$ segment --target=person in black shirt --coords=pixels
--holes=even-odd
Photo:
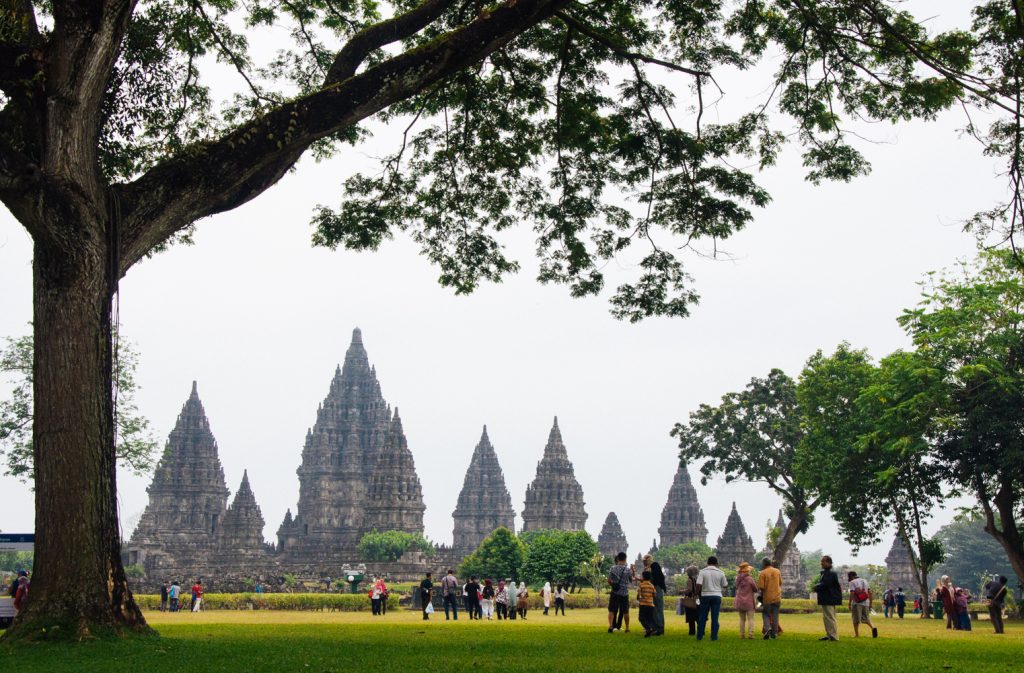
[[[836,607],[842,603],[842,590],[837,573],[833,569],[833,563],[830,556],[825,555],[821,559],[822,571],[818,582],[814,587],[818,604],[822,606],[824,624],[827,636],[818,639],[824,641],[838,641],[836,614]]]
[[[650,571],[651,575],[651,581],[655,587],[656,591],[653,614],[653,620],[654,628],[651,635],[656,636],[664,635],[665,624],[664,615],[664,600],[667,589],[665,581],[666,579],[662,568],[658,562],[654,561],[651,554],[646,554],[643,558],[644,569]]]
[[[984,588],[989,610],[989,616],[996,634],[1004,634],[1004,629],[1002,613],[1007,592],[1007,585],[1008,579],[1001,575],[993,578],[993,580],[986,584]]]
[[[432,573],[427,572],[420,586],[423,620],[429,620],[429,615],[427,611],[427,606],[431,604],[433,583],[432,582]]]
[[[475,576],[471,576],[470,580],[465,587],[466,610],[469,614],[471,620],[475,619],[480,620],[480,594],[481,588]]]

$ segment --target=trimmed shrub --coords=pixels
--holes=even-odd
[[[257,609],[307,611],[342,611],[347,612],[370,611],[371,603],[367,594],[291,593],[247,593],[208,593],[203,595],[204,609],[215,610],[253,610]],[[154,610],[159,608],[160,600],[158,595],[136,595],[135,599],[143,610]],[[395,592],[390,592],[388,599],[388,609],[398,609],[400,596]]]

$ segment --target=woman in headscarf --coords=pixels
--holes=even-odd
[[[686,586],[683,590],[682,602],[686,621],[688,625],[689,635],[694,636],[696,632],[696,625],[698,617],[698,594],[696,580],[700,570],[694,565],[689,565],[685,571],[687,578]]]
[[[526,619],[528,608],[528,601],[529,593],[525,581],[519,583],[519,587],[517,593],[517,610],[520,618]]]
[[[651,581],[655,587],[656,592],[655,597],[653,618],[654,628],[652,635],[658,636],[664,634],[665,625],[664,614],[664,600],[667,589],[666,584],[666,578],[662,568],[659,563],[654,560],[652,554],[645,554],[642,560],[644,569],[651,572]]]
[[[543,603],[544,610],[543,614],[547,617],[551,603],[552,590],[551,587],[550,582],[545,582],[541,592]]]
[[[946,628],[960,630],[960,624],[956,614],[955,599],[955,589],[950,577],[944,574],[941,578],[940,598],[946,618]]]

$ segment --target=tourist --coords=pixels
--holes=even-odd
[[[480,619],[480,596],[481,588],[475,576],[471,576],[464,588],[465,602],[465,608],[470,620]]]
[[[813,590],[816,595],[818,605],[822,608],[824,625],[826,636],[819,639],[821,641],[838,641],[838,628],[836,616],[837,607],[842,601],[842,591],[838,575],[833,569],[832,557],[823,555],[820,562],[822,570],[818,581]]]
[[[328,576],[324,578],[325,590],[325,592],[330,592],[332,580],[330,576]]]
[[[638,587],[637,598],[639,606],[639,620],[644,630],[644,637],[646,638],[657,634],[657,627],[654,618],[654,601],[656,590],[652,580],[652,573],[648,570],[644,570]]]
[[[710,638],[713,642],[718,640],[719,624],[719,614],[721,609],[723,593],[728,585],[728,580],[724,573],[718,568],[718,559],[714,556],[710,556],[707,561],[707,566],[699,572],[696,580],[699,603],[699,611],[696,640],[703,640],[709,615],[711,619],[711,629]]]
[[[23,570],[19,570],[13,579],[8,589],[8,596],[13,599],[15,597],[20,586],[20,578],[29,576],[26,570],[22,569]]]
[[[508,617],[509,593],[504,580],[499,580],[498,587],[495,596],[495,603],[497,616],[498,620],[502,620]]]
[[[191,588],[191,611],[194,613],[201,610],[203,593],[201,579],[197,579],[195,583]]]
[[[543,615],[548,616],[551,603],[552,589],[549,581],[546,581],[541,591],[543,606],[544,610]]]
[[[895,599],[894,592],[891,587],[886,589],[883,595],[884,618],[889,619],[895,611]]]
[[[262,594],[264,591],[263,585],[262,581],[258,580],[257,580],[255,584],[255,586],[254,590],[256,594]]]
[[[633,580],[633,570],[626,564],[627,556],[625,552],[620,552],[616,555],[615,563],[609,571],[608,580],[610,591],[608,603],[608,633],[612,633],[616,629],[621,628],[621,620],[625,620],[625,631],[629,633],[629,593],[630,585]]]
[[[494,607],[495,591],[491,579],[485,579],[483,588],[481,594],[481,610],[484,618],[491,620],[494,613]]]
[[[377,578],[377,586],[380,587],[381,595],[381,615],[387,615],[387,599],[390,592],[388,591],[387,584],[384,580],[384,578]]]
[[[422,612],[422,616],[423,620],[429,620],[429,614],[433,612],[432,599],[432,592],[433,586],[432,577],[432,573],[427,572],[424,579],[420,584],[420,588]]]
[[[450,619],[449,612],[449,608],[451,611],[451,618],[457,621],[458,617],[457,602],[457,591],[458,585],[453,569],[448,569],[446,575],[441,582],[442,598],[446,621]]]
[[[959,623],[956,616],[955,599],[955,591],[951,579],[948,575],[943,575],[940,579],[938,594],[938,599],[941,603],[943,611],[946,617],[946,629],[959,629]]]
[[[754,639],[755,599],[759,582],[755,582],[750,573],[752,566],[746,562],[739,564],[737,576],[735,580],[735,592],[734,607],[739,614],[740,633],[741,639]]]
[[[381,591],[376,576],[375,578],[369,592],[369,596],[371,600],[371,610],[373,616],[379,616],[381,613]]]
[[[682,592],[680,599],[679,604],[688,626],[688,635],[693,636],[696,634],[696,626],[699,612],[698,603],[698,593],[696,583],[696,579],[699,573],[699,569],[694,565],[690,565],[685,569],[686,579],[686,585]]]
[[[955,589],[954,600],[958,624],[960,630],[971,631],[972,627],[969,611],[969,607],[971,595],[968,589],[960,587]]]
[[[897,590],[894,594],[894,598],[898,619],[904,619],[906,603],[906,596],[902,588],[897,586]]]
[[[665,582],[665,575],[662,568],[659,563],[654,560],[652,554],[646,554],[642,560],[645,569],[651,572],[652,581],[656,591],[653,615],[655,626],[655,635],[663,635],[665,627],[664,616],[664,599],[667,588]]]
[[[1007,593],[1007,585],[1008,579],[1004,576],[1000,575],[993,578],[990,582],[985,585],[986,599],[990,620],[996,634],[1004,634],[1003,615],[1003,609]]]
[[[179,605],[180,587],[177,580],[173,580],[168,592],[170,605],[170,612],[177,612],[179,609]]]
[[[763,558],[762,567],[757,582],[757,586],[761,593],[762,609],[762,630],[764,639],[775,639],[781,632],[779,622],[782,594],[782,582],[781,573],[769,558]]]
[[[877,628],[873,626],[870,615],[873,599],[873,595],[867,581],[859,577],[855,571],[848,571],[848,582],[849,598],[848,605],[851,615],[854,628],[855,637],[859,637],[859,628],[862,623],[867,624],[871,629],[872,638],[877,638],[878,634]]]
[[[507,580],[509,602],[508,603],[508,620],[515,620],[517,613],[517,586],[515,582],[511,580]]]
[[[17,581],[18,585],[14,597],[13,606],[18,614],[24,606],[29,594],[30,581],[27,574],[19,574]]]
[[[516,594],[517,598],[516,606],[519,617],[524,620],[527,618],[529,592],[524,581],[520,583]]]
[[[167,611],[168,607],[169,595],[169,585],[167,581],[164,581],[161,588],[160,595],[160,611],[163,612]]]
[[[567,592],[563,584],[559,583],[554,593],[555,599],[555,615],[558,615],[560,610],[563,617],[565,615],[565,605],[567,597]]]

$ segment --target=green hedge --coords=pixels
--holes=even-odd
[[[254,609],[312,611],[371,611],[371,602],[367,594],[289,593],[263,593],[206,593],[204,597],[204,608],[212,610],[250,610]],[[159,595],[136,595],[135,599],[143,610],[154,610],[159,608],[160,600]],[[388,609],[398,609],[400,596],[392,591],[388,599]]]

